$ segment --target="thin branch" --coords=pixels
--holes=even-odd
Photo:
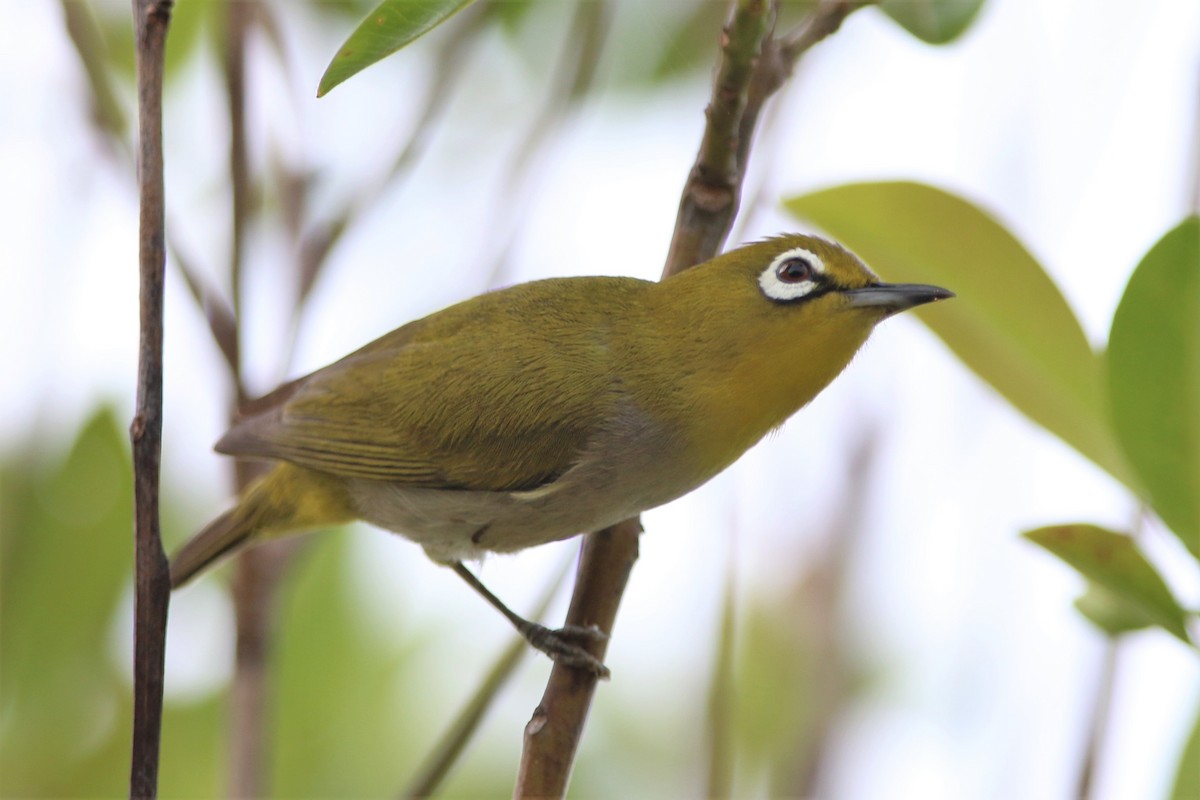
[[[708,259],[720,250],[736,216],[750,137],[742,124],[757,63],[774,24],[775,5],[767,0],[738,0],[731,19],[723,30],[721,38],[721,59],[706,112],[707,122],[696,159],[684,188],[663,275],[668,276]]]
[[[233,0],[226,5],[226,38],[224,52],[224,72],[229,118],[229,156],[231,187],[231,250],[229,257],[231,276],[232,304],[235,317],[240,320],[242,316],[241,298],[243,257],[249,211],[250,194],[245,115],[245,60],[246,40],[253,3]]]
[[[182,278],[189,293],[205,317],[211,335],[232,375],[238,374],[240,361],[237,322],[232,309],[220,294],[202,278],[199,272],[188,258],[184,256],[173,240],[168,237],[167,245],[171,258]]]
[[[91,93],[91,103],[92,121],[107,142],[115,146],[125,146],[128,120],[112,84],[111,73],[106,62],[106,51],[104,40],[89,4],[60,0],[66,29],[86,72]]]
[[[163,329],[163,291],[165,266],[164,199],[162,132],[162,96],[165,42],[172,8],[172,0],[135,0],[133,7],[137,66],[138,116],[140,326],[136,407],[130,431],[133,460],[135,504],[135,604],[134,719],[130,781],[130,798],[156,798],[162,714],[166,627],[170,588],[168,565],[161,541],[159,502],[162,426]]]
[[[235,661],[230,700],[228,792],[234,798],[260,797],[265,793],[268,750],[266,718],[268,664],[274,589],[282,570],[281,560],[291,551],[290,542],[250,549],[238,555],[232,588],[236,628]],[[229,415],[234,418],[247,397],[236,344],[243,314],[243,276],[245,245],[252,212],[252,179],[249,163],[246,112],[246,43],[257,12],[256,3],[233,0],[227,3],[224,60],[224,75],[229,121],[229,166],[231,198],[229,270],[234,327],[234,357],[229,361],[236,395]],[[259,472],[258,466],[242,460],[235,462],[235,482],[240,494]]]
[[[1099,667],[1099,676],[1092,702],[1091,715],[1087,722],[1087,741],[1077,778],[1075,796],[1084,800],[1096,794],[1097,777],[1113,720],[1111,712],[1117,688],[1122,646],[1122,636],[1105,634],[1105,644]],[[1139,504],[1130,527],[1132,536],[1135,540],[1144,538],[1150,510],[1143,504]]]
[[[818,43],[839,30],[841,25],[850,14],[864,7],[880,4],[881,0],[823,0],[797,31],[790,35],[781,39],[779,43],[782,56],[790,64],[794,65],[802,55]]]
[[[523,753],[513,797],[538,798],[563,797],[598,678],[590,671],[561,666],[555,663],[542,699],[525,728]],[[596,626],[611,634],[620,601],[636,558],[641,525],[635,518],[587,536],[583,541],[573,596],[566,619],[567,625]],[[608,641],[590,641],[585,645],[596,658],[604,660]]]
[[[1088,726],[1088,738],[1083,760],[1080,766],[1075,796],[1083,800],[1096,795],[1096,779],[1111,723],[1111,709],[1116,687],[1119,658],[1120,642],[1118,637],[1106,637],[1091,716]]]

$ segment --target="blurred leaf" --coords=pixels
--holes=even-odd
[[[169,42],[164,54],[164,75],[168,81],[178,76],[183,66],[197,53],[206,33],[213,30],[212,15],[223,13],[225,4],[210,2],[177,2],[172,6]],[[134,57],[135,51],[129,3],[112,0],[83,0],[94,12],[104,43],[105,68],[113,70],[129,83],[133,84],[135,65]],[[64,0],[64,4],[77,3],[81,0]]]
[[[327,68],[320,81],[317,96],[322,96],[343,81],[410,43],[446,20],[474,0],[384,0],[366,18],[344,43]]]
[[[408,766],[426,749],[427,728],[413,718],[412,703],[405,703],[402,693],[420,691],[412,682],[404,683],[406,654],[368,626],[356,601],[348,552],[350,531],[320,532],[293,566],[287,591],[280,594],[273,719],[268,723],[276,738],[272,785],[280,797],[385,797],[394,793]]]
[[[729,12],[727,4],[714,2],[701,2],[690,6],[681,7],[687,12],[676,26],[663,33],[661,45],[657,50],[658,59],[649,77],[652,83],[681,76],[699,69],[711,69],[718,52],[719,37]]]
[[[983,4],[983,0],[883,0],[880,9],[907,31],[923,41],[932,44],[947,44],[962,35],[974,20]]]
[[[91,91],[90,103],[92,119],[104,134],[116,139],[122,139],[126,133],[127,123],[125,110],[117,97],[112,84],[113,71],[109,65],[103,38],[90,5],[74,0],[60,0],[65,25],[69,37],[85,69]]]
[[[489,16],[494,16],[505,33],[513,34],[525,19],[538,0],[499,0],[487,3],[487,12]]]
[[[227,736],[227,721],[230,693],[226,690],[198,702],[176,703],[168,696],[164,711],[160,765],[160,798],[219,797],[226,788],[223,783],[228,759]],[[120,743],[122,748],[121,761],[128,759],[128,744],[123,737]],[[132,719],[124,723],[126,730],[131,730]]]
[[[48,457],[47,441],[35,437],[24,455],[9,455],[0,468],[0,697],[0,783],[4,797],[120,797],[127,789],[130,739],[132,726],[129,675],[112,657],[113,622],[122,611],[132,576],[132,479],[126,434],[111,408],[96,411],[82,427],[65,458]],[[168,703],[164,711],[162,762],[162,796],[188,797],[215,796],[223,727],[217,697],[181,706]],[[175,505],[164,490],[164,529],[173,528],[169,512]]]
[[[1170,796],[1172,800],[1195,800],[1200,797],[1200,708],[1197,708],[1196,722],[1185,746],[1177,771],[1175,783]]]
[[[1200,556],[1200,217],[1191,217],[1165,235],[1147,254],[1132,275],[1113,318],[1108,351],[1108,375],[1115,430],[1131,464],[1137,473],[1156,512],[1196,556]]]
[[[1108,636],[1113,637],[1149,627],[1155,624],[1153,619],[1135,606],[1109,590],[1094,583],[1089,583],[1088,590],[1075,601],[1076,608],[1090,621]]]
[[[971,203],[932,187],[907,181],[846,185],[788,199],[786,209],[817,224],[859,255],[889,280],[937,283],[956,292],[958,297],[927,312],[916,312],[957,356],[1025,415],[1058,436],[1127,485],[1135,486],[1110,429],[1102,388],[1100,360],[1091,349],[1075,316],[1045,270],[1003,226]]]
[[[1144,616],[1190,645],[1186,625],[1187,615],[1156,570],[1143,555],[1131,537],[1088,524],[1075,524],[1044,527],[1022,533],[1024,537],[1046,549],[1073,567],[1089,580],[1112,593],[1113,597],[1130,606],[1123,616],[1128,617]]]
[[[809,621],[792,606],[781,604],[772,605],[761,601],[752,603],[745,615],[737,675],[736,729],[740,752],[747,756],[747,767],[760,769],[780,760],[786,754],[794,754],[803,750],[815,722],[818,699],[812,695],[813,678],[818,668],[816,661],[820,656],[809,636]]]
[[[121,592],[130,575],[132,558],[132,472],[124,436],[111,409],[102,409],[88,419],[62,463],[47,467],[40,452],[5,464],[0,479],[0,527],[3,558],[0,564],[0,697],[0,767],[6,796],[121,793],[128,769],[119,762],[93,765],[89,783],[78,783],[80,765],[116,738],[127,751],[129,737],[117,730],[120,704],[127,701],[128,688],[122,684],[107,656],[108,635]]]

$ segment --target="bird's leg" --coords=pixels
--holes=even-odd
[[[603,663],[574,641],[602,641],[608,637],[597,625],[583,626],[570,625],[554,630],[527,620],[512,611],[460,562],[456,561],[449,565],[459,576],[512,623],[520,635],[534,648],[544,653],[557,663],[586,670],[603,679],[610,678],[610,673]]]

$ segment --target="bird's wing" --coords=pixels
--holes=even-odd
[[[598,336],[563,336],[563,325],[545,325],[546,308],[506,308],[495,301],[464,316],[453,308],[396,330],[357,352],[271,395],[252,415],[237,423],[216,446],[228,454],[279,459],[340,476],[390,481],[418,487],[511,491],[531,489],[552,481],[572,466],[612,408],[614,388],[606,345]],[[519,336],[494,336],[497,318],[526,314]],[[567,319],[570,331],[585,321]]]

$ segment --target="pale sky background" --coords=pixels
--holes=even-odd
[[[601,689],[580,760],[603,738],[607,704],[649,703],[664,734],[689,742],[699,734],[726,564],[735,564],[740,598],[785,591],[821,542],[846,478],[847,454],[859,436],[875,438],[874,492],[850,590],[847,625],[863,659],[879,665],[878,684],[843,727],[827,789],[835,797],[1056,798],[1072,790],[1103,643],[1071,608],[1081,579],[1016,535],[1031,526],[1080,520],[1128,529],[1137,509],[1121,486],[1011,410],[912,318],[888,321],[834,387],[725,474],[687,498],[644,515],[647,531],[607,658],[616,679]],[[765,185],[767,200],[739,234],[743,240],[804,226],[775,210],[778,197],[853,180],[916,178],[962,194],[994,212],[1045,265],[1099,347],[1128,276],[1143,253],[1189,211],[1200,99],[1200,1],[989,0],[973,31],[949,48],[923,46],[873,10],[855,15],[836,38],[806,59],[751,163],[751,185]],[[9,377],[0,398],[0,448],[13,448],[34,430],[50,431],[65,446],[80,420],[103,398],[131,416],[136,354],[136,206],[132,183],[102,156],[83,116],[84,77],[63,33],[57,3],[9,3],[0,37],[0,91],[11,111],[0,117],[0,369]],[[390,193],[335,254],[306,318],[293,366],[279,367],[270,270],[250,285],[248,354],[257,388],[328,362],[399,324],[487,288],[478,271],[495,253],[493,215],[504,159],[520,130],[451,127],[407,186]],[[693,81],[654,95],[610,92],[575,115],[539,165],[506,282],[556,275],[613,273],[656,278],[701,125],[708,82]],[[1154,630],[1127,639],[1098,798],[1162,797],[1200,699],[1199,659],[1165,634]],[[395,87],[425,68],[419,48],[354,79],[321,101],[270,92],[277,73],[255,78],[250,108],[275,147],[329,175],[330,195],[376,167],[372,156],[413,113],[395,101]],[[407,543],[367,530],[354,531],[364,596],[382,636],[395,634],[394,608],[405,607],[402,625],[458,624],[433,638],[429,660],[484,667],[510,633],[481,602]],[[165,481],[192,486],[198,507],[184,510],[196,527],[228,501],[227,465],[209,449],[221,431],[226,389],[202,321],[168,268]],[[216,76],[192,70],[167,108],[168,187],[180,239],[206,270],[219,270],[227,246],[207,239],[226,213],[223,119]],[[230,613],[218,584],[201,582],[172,606],[171,698],[209,692],[223,680],[230,655]],[[574,542],[486,562],[481,575],[500,596],[524,609]],[[466,119],[521,102],[514,66],[496,49],[473,65],[493,82],[455,99]],[[539,698],[548,663],[531,658],[489,725],[508,738]],[[1187,605],[1200,606],[1200,580],[1170,535],[1151,525],[1144,540]],[[469,672],[453,687],[431,687],[431,702],[448,709],[475,684]],[[341,33],[296,30],[305,52],[330,53]],[[284,244],[264,238],[248,254],[269,263]],[[298,103],[302,125],[290,131],[270,122]],[[315,59],[296,66],[313,88],[325,63]],[[125,656],[123,622],[114,620],[114,659]],[[696,786],[657,787],[694,795]]]

